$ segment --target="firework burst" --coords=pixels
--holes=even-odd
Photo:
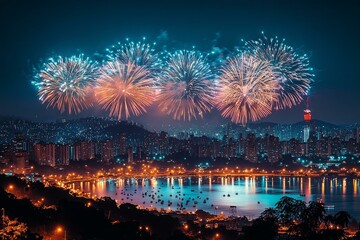
[[[125,64],[118,61],[113,62],[108,62],[100,71],[101,74],[98,80],[98,84],[95,88],[95,94],[99,104],[106,110],[108,110],[110,116],[114,116],[120,119],[124,116],[127,120],[132,114],[137,116],[145,112],[147,107],[152,104],[154,97],[154,81],[149,71],[143,67],[137,65],[133,62],[129,62]]]
[[[248,54],[243,54],[229,59],[225,66],[222,67],[217,86],[218,93],[216,100],[217,109],[221,112],[222,116],[226,118],[230,117],[232,122],[244,124],[248,122],[249,120],[254,121],[258,120],[270,114],[274,103],[277,99],[278,96],[277,91],[279,87],[278,83],[274,77],[268,62],[257,59]]]
[[[256,41],[249,41],[245,43],[247,50],[260,60],[269,62],[271,66],[276,78],[279,83],[280,87],[278,92],[279,94],[278,100],[275,105],[275,109],[283,109],[287,107],[289,108],[300,103],[303,99],[303,96],[308,94],[313,80],[314,75],[309,65],[309,60],[306,54],[301,56],[297,54],[293,48],[285,44],[285,39],[281,40],[281,41],[276,38],[269,38],[263,35],[263,37]]]
[[[120,43],[120,42],[113,46],[109,49],[107,49],[108,54],[108,58],[112,61],[118,60],[120,63],[127,64],[128,62],[132,62],[139,66],[143,67],[150,70],[153,70],[159,67],[160,62],[157,54],[154,47],[155,47],[156,43],[150,44],[145,42],[144,38],[143,41],[137,43],[128,41],[128,40],[124,43]]]
[[[55,59],[54,58],[50,58],[35,75],[35,81],[32,82],[37,88],[39,99],[42,103],[57,109],[61,112],[63,112],[67,109],[70,115],[72,112],[79,113],[82,109],[87,108],[92,105],[88,98],[92,88],[98,76],[98,65],[82,55],[77,56],[73,56],[69,58],[64,58],[60,56]]]
[[[160,110],[170,115],[177,120],[181,119],[190,121],[193,117],[196,119],[198,115],[202,118],[204,113],[211,111],[213,91],[212,83],[213,75],[210,69],[210,65],[207,63],[206,58],[199,53],[194,51],[176,51],[175,53],[169,54],[161,73],[159,76],[159,85],[158,98]]]

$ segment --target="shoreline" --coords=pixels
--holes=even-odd
[[[338,177],[356,179],[360,178],[360,176],[356,176],[344,174],[325,175],[323,174],[309,174],[311,175],[306,174],[302,175],[286,174],[271,174],[257,173],[247,174],[243,173],[239,174],[239,173],[233,174],[183,174],[171,175],[167,174],[145,175],[141,174],[127,175],[117,175],[109,174],[111,175],[92,177],[84,178],[80,178],[74,179],[67,181],[58,180],[57,182],[61,182],[63,184],[69,184],[79,182],[95,181],[99,180],[108,179],[133,179],[131,178],[139,179],[144,178],[142,179],[165,178],[186,178],[191,177],[204,178],[202,177],[209,178],[221,178],[244,177],[294,177],[317,178],[334,178]]]

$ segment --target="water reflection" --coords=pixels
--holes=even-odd
[[[114,179],[102,180],[87,182],[78,182],[69,184],[70,187],[77,189],[85,193],[90,193],[90,196],[108,196],[115,199],[119,202],[130,202],[145,207],[152,207],[177,210],[185,210],[194,211],[199,208],[212,213],[219,212],[224,212],[224,214],[230,214],[230,206],[237,206],[237,214],[253,217],[257,216],[266,208],[273,207],[280,198],[285,195],[306,201],[315,201],[320,198],[324,201],[326,205],[333,205],[334,209],[326,209],[330,213],[342,210],[348,211],[356,218],[360,219],[360,205],[357,204],[359,179],[335,178],[286,177],[196,177],[178,178],[168,177],[170,178]]]

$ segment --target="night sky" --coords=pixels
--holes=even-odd
[[[57,1],[26,1],[2,0],[0,10],[1,37],[0,92],[0,116],[16,116],[46,121],[64,118],[91,116],[107,116],[104,112],[98,109],[91,109],[76,115],[61,114],[56,110],[48,108],[39,102],[34,88],[30,83],[32,79],[32,70],[40,61],[56,54],[68,56],[82,52],[91,57],[95,52],[103,52],[105,48],[128,37],[136,42],[145,36],[150,41],[156,41],[180,49],[190,48],[194,45],[199,50],[210,50],[213,45],[231,50],[236,46],[240,46],[242,38],[248,40],[260,37],[260,32],[285,38],[288,44],[311,56],[310,60],[316,74],[315,83],[312,89],[310,105],[314,118],[338,124],[360,122],[360,63],[359,59],[360,53],[360,5],[353,1],[223,1],[150,1]],[[292,109],[275,112],[262,121],[289,123],[301,121],[305,103]],[[135,120],[156,128],[162,124],[172,122],[152,108],[151,114],[146,114]],[[201,124],[210,121],[215,124],[220,121],[219,113],[214,112],[195,124]]]

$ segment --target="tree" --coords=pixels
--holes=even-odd
[[[311,201],[306,207],[300,214],[300,220],[297,224],[293,225],[291,230],[296,233],[300,236],[305,239],[317,239],[317,233],[324,218],[325,211],[324,206],[322,203]]]
[[[276,223],[278,223],[278,211],[277,213],[276,209],[272,208],[268,208],[266,209],[261,213],[260,218],[264,220],[265,221],[272,221]]]
[[[203,210],[200,209],[195,212],[195,213],[197,217],[198,218],[203,219],[207,219],[211,217],[212,215],[209,213]]]
[[[16,220],[18,219],[12,220],[11,220],[6,216],[2,216],[2,226],[0,230],[0,235],[2,238],[3,239],[15,240],[25,238],[27,234],[28,228],[26,224],[20,222]]]
[[[348,227],[348,226],[350,219],[351,218],[349,213],[345,211],[341,211],[337,212],[334,216],[334,220],[335,224],[343,228]]]
[[[298,200],[295,199],[290,197],[284,196],[276,203],[276,209],[281,224],[286,227],[290,230],[299,222],[301,221],[301,214],[304,209],[306,209],[306,205],[304,201]]]
[[[321,230],[319,234],[317,236],[316,240],[340,240],[344,239],[345,235],[345,234],[344,230],[340,229],[323,229],[325,230]]]
[[[324,218],[324,223],[327,229],[329,229],[332,224],[334,224],[334,216],[330,214],[328,216],[327,214]]]
[[[274,239],[277,235],[278,231],[278,225],[274,220],[269,218],[270,219],[265,220],[260,217],[260,218],[253,220],[252,226],[244,226],[242,231],[243,235],[242,235],[241,239],[248,240],[261,240],[265,239],[270,240]]]
[[[308,229],[308,231],[315,231],[319,228],[321,223],[324,219],[325,215],[325,211],[324,204],[319,202],[311,201],[305,209],[301,212],[301,217],[300,215],[301,221],[302,223],[307,225]]]
[[[246,240],[275,239],[276,236],[278,232],[279,227],[279,223],[276,209],[272,208],[266,208],[261,214],[259,218],[258,218],[253,221],[251,226],[244,226],[242,232],[243,234],[241,238],[242,239]]]

